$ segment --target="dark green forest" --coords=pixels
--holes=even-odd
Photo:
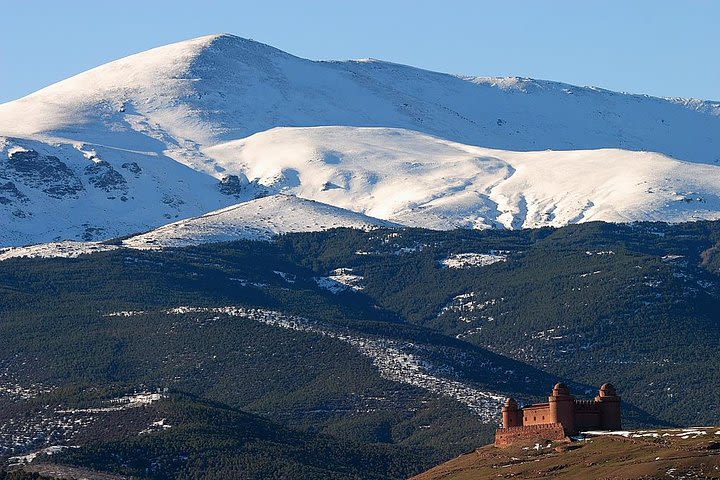
[[[14,258],[0,264],[0,459],[52,445],[73,446],[52,455],[39,455],[32,464],[46,462],[145,478],[402,478],[490,441],[499,419],[480,415],[453,396],[383,374],[377,359],[346,338],[384,346],[433,366],[432,375],[501,397],[512,395],[524,402],[541,400],[558,380],[566,381],[577,395],[591,397],[602,382],[613,381],[622,396],[625,426],[720,424],[720,318],[720,222],[699,222],[675,225],[586,223],[562,228],[512,231],[348,230],[283,235],[272,242],[234,242],[160,251],[116,250],[73,258]],[[304,318],[314,329],[293,329],[230,315],[216,309],[227,305]],[[57,413],[107,406],[109,400],[140,391],[163,392],[162,400],[141,407],[102,413]],[[320,285],[339,268],[359,278],[362,289],[331,292]],[[474,253],[496,257],[495,264],[449,269],[442,262],[453,255]],[[167,311],[182,306],[206,309],[174,314]],[[147,427],[160,420],[171,426],[146,432]]]

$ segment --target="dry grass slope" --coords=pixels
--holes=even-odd
[[[720,479],[720,428],[700,428],[704,434],[684,435],[678,430],[657,430],[657,436],[628,437],[617,435],[598,436],[571,442],[544,442],[519,445],[502,449],[489,445],[458,457],[413,478],[412,480],[462,480],[500,478],[527,479],[547,478],[562,479]]]

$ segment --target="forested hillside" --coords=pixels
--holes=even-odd
[[[211,470],[221,478],[243,471],[250,477],[280,478],[294,468],[317,478],[403,478],[489,441],[499,420],[499,407],[508,394],[528,403],[542,398],[558,378],[569,383],[575,394],[592,396],[600,383],[613,381],[624,399],[624,421],[627,426],[718,424],[720,363],[714,353],[720,339],[718,222],[678,224],[592,224],[518,231],[340,230],[284,235],[271,242],[234,242],[156,251],[118,249],[70,258],[11,258],[0,263],[0,454],[10,465],[33,459],[27,469],[50,463],[113,473],[158,478],[196,478]],[[16,457],[41,451],[34,459]]]
[[[283,241],[292,245],[299,261],[319,271],[341,266],[350,267],[365,278],[365,293],[383,307],[398,313],[407,321],[433,329],[559,375],[596,386],[609,379],[622,387],[624,397],[672,422],[702,423],[716,421],[720,401],[716,388],[720,364],[714,355],[720,342],[720,284],[717,249],[720,230],[717,222],[701,222],[670,225],[661,223],[611,224],[600,222],[554,229],[541,229],[516,232],[439,232],[406,230],[402,233],[286,236]],[[442,261],[464,251],[489,256],[489,265],[466,268],[443,268]]]

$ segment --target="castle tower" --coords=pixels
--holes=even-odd
[[[601,425],[604,430],[621,430],[621,400],[616,391],[615,387],[609,383],[605,383],[600,387],[599,394],[595,399],[599,407],[601,415]]]
[[[510,396],[506,401],[502,409],[503,428],[507,428],[511,427],[522,426],[522,422],[521,411],[518,407],[517,402]]]
[[[562,383],[557,383],[553,389],[552,395],[548,398],[550,413],[550,421],[556,423],[561,423],[566,434],[575,434],[574,408],[575,400],[566,385]]]

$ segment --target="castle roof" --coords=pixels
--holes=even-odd
[[[606,396],[616,396],[617,394],[615,387],[610,383],[604,383],[600,388],[600,389],[599,393],[601,397]]]
[[[553,396],[566,395],[570,395],[570,390],[564,383],[560,382],[554,386],[552,394]]]

